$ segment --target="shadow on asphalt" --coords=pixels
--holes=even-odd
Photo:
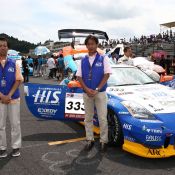
[[[74,139],[80,137],[85,137],[85,135],[82,131],[81,133],[44,133],[34,134],[26,136],[25,136],[21,139],[24,141],[59,141],[63,140]]]
[[[7,164],[8,164],[8,161],[9,163],[12,158],[11,155],[8,155],[8,157],[0,159],[0,170],[4,168],[3,167]]]
[[[84,174],[84,170],[87,174],[87,172],[84,168],[89,169],[90,174],[98,174],[104,172],[103,170],[99,170],[99,168],[98,168],[101,161],[102,161],[103,155],[99,153],[98,148],[99,150],[99,143],[97,140],[93,149],[92,149],[93,151],[88,152],[83,149],[79,152],[78,153],[70,163],[66,164],[65,164],[61,166],[60,167],[63,172],[66,172],[66,175],[70,175],[74,174],[79,175]]]

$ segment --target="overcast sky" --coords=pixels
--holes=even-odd
[[[80,28],[102,30],[106,31],[110,38],[128,38],[133,36],[137,36],[153,34],[160,32],[160,28],[159,24],[167,22],[175,21],[175,0],[100,0],[36,0],[0,0],[0,33],[5,33],[20,39],[36,43],[43,42],[48,39],[51,39],[57,42],[58,38],[57,34],[58,29],[73,28]]]

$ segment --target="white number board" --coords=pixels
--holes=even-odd
[[[66,93],[65,108],[65,118],[77,119],[81,119],[84,118],[85,110],[84,112],[84,107],[83,94],[79,93]]]

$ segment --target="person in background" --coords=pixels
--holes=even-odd
[[[159,64],[161,66],[165,69],[165,59],[164,55],[161,55],[160,61]]]
[[[24,82],[29,82],[29,67],[28,62],[23,56],[22,58],[22,62],[23,74]]]
[[[173,57],[172,63],[173,71],[174,76],[175,74],[175,54]]]
[[[133,65],[132,54],[132,49],[129,47],[125,47],[124,50],[124,56],[120,58],[119,57],[118,63],[130,65]]]
[[[86,139],[87,141],[85,149],[88,151],[92,148],[94,144],[93,125],[94,107],[96,107],[100,128],[100,151],[102,152],[106,152],[107,148],[108,138],[108,133],[107,112],[107,96],[106,91],[107,85],[107,81],[109,77],[112,72],[109,61],[109,57],[101,55],[97,52],[98,42],[99,44],[98,38],[92,35],[89,35],[85,40],[85,44],[88,50],[88,55],[86,55],[83,59],[82,57],[81,63],[78,68],[76,75],[84,91],[83,96],[84,103],[85,109],[85,119]]]
[[[114,51],[111,55],[112,59],[112,61],[114,64],[118,64],[118,56]]]
[[[38,58],[33,58],[33,67],[34,65],[33,70],[33,75],[36,76],[37,76],[38,68]]]
[[[148,53],[147,57],[146,57],[148,61],[152,61],[151,55],[152,54]]]
[[[54,75],[54,71],[56,67],[54,57],[52,54],[51,57],[48,59],[47,64],[49,70],[50,70],[49,74],[49,78],[54,78],[53,75]]]
[[[167,75],[171,74],[170,73],[170,68],[171,64],[170,55],[167,55],[167,58],[165,60],[165,66]]]
[[[47,63],[47,57],[45,56],[43,56],[42,64],[41,73],[42,78],[44,75],[46,75],[46,71]]]
[[[58,69],[57,71],[58,59],[57,61],[58,57],[56,56],[54,56],[55,66],[53,73],[53,77],[56,78],[57,76],[57,75]]]
[[[38,62],[37,75],[39,76],[43,73],[41,73],[43,61],[43,59],[41,55],[39,55],[38,58]]]
[[[61,79],[65,78],[64,77],[64,59],[63,54],[60,54],[59,58],[58,59],[58,64],[59,72],[61,75]]]
[[[27,59],[28,65],[33,68],[33,60],[30,55],[29,55]]]
[[[19,87],[23,79],[20,69],[19,65],[13,60],[9,59],[7,59],[7,54],[9,46],[6,38],[0,38],[0,158],[4,158],[7,157],[7,151],[6,130],[6,122],[7,116],[9,117],[11,128],[11,146],[13,150],[12,153],[12,157],[16,157],[20,156],[20,151],[22,139],[21,138],[20,116],[20,96]]]

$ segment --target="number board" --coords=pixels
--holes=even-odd
[[[83,94],[79,93],[66,93],[65,108],[65,118],[76,119],[84,119],[84,113],[85,115],[84,107]]]

